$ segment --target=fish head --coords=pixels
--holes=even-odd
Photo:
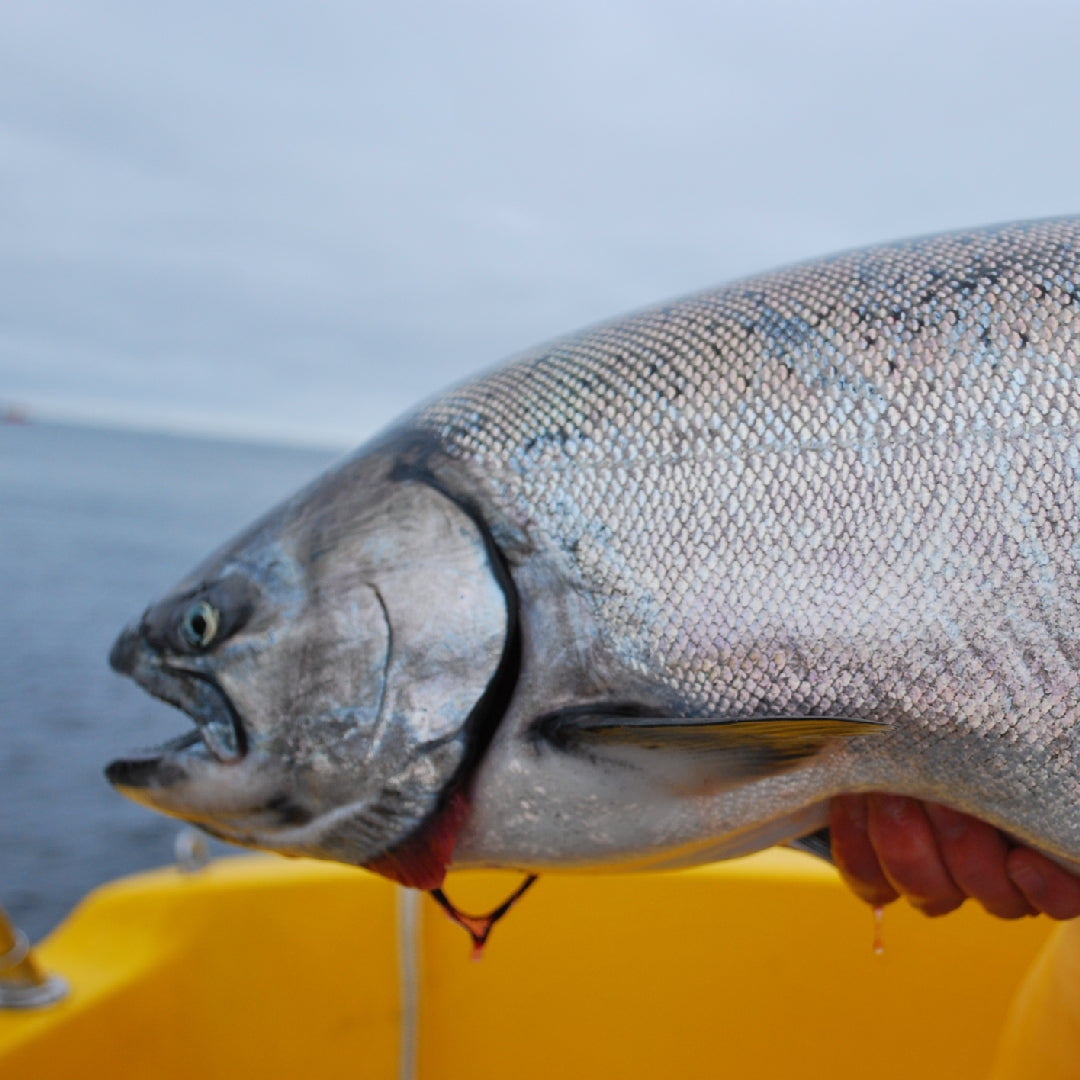
[[[510,639],[510,596],[498,558],[482,527],[467,509],[433,485],[397,476],[378,458],[352,460],[279,508],[213,556],[121,633],[110,654],[111,666],[195,720],[195,730],[142,755],[112,762],[105,775],[124,795],[241,845],[370,866],[406,883],[431,888],[446,872],[457,822],[454,795],[476,744],[476,730],[506,666]]]

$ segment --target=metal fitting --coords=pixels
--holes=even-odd
[[[60,977],[42,972],[26,935],[14,927],[2,909],[0,909],[0,1009],[28,1009],[46,1006],[62,1000],[68,993],[67,983]]]

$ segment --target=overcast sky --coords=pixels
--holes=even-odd
[[[904,3],[678,2],[411,3],[35,0],[0,5],[0,401],[42,415],[352,445],[438,389],[538,341],[629,309],[786,262],[861,244],[960,226],[1080,211],[1080,4],[910,1]]]

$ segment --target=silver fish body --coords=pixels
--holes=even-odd
[[[587,869],[677,866],[740,854],[816,830],[833,793],[884,790],[936,800],[984,818],[1071,867],[1080,867],[1080,523],[1076,500],[1080,470],[1080,222],[1064,219],[947,235],[859,251],[778,271],[637,314],[546,346],[436,400],[197,572],[156,616],[176,619],[176,604],[261,560],[243,552],[289,549],[299,609],[310,572],[304,531],[328,512],[342,523],[329,546],[395,529],[394,486],[422,492],[470,535],[453,559],[478,596],[475,628],[460,608],[450,650],[469,674],[439,728],[455,752],[428,770],[404,689],[393,709],[367,702],[367,724],[413,749],[384,757],[367,742],[363,761],[340,750],[343,732],[309,722],[321,712],[305,705],[311,783],[288,797],[305,805],[306,824],[285,846],[255,829],[222,829],[212,813],[190,814],[191,791],[171,800],[161,758],[123,789],[244,842],[371,864],[409,883],[431,885],[448,864]],[[270,674],[280,639],[302,633],[335,709],[374,689],[370,676],[345,678],[321,657],[316,615],[304,631],[279,603],[273,634],[253,637],[243,626],[228,647],[249,657],[244,669],[208,650],[198,658],[231,701],[247,695],[253,750],[211,766],[220,788],[264,758],[274,782],[247,782],[245,812],[287,782],[297,739],[265,732],[294,730],[301,718]],[[150,615],[120,639],[113,662],[149,685],[149,668],[173,663]],[[351,656],[348,625],[331,637],[360,668],[393,664],[424,687],[423,657],[400,658],[393,643]],[[366,792],[364,827],[346,828],[358,788]],[[437,666],[439,694],[453,683],[453,662]],[[438,646],[431,631],[412,635],[421,651]],[[363,516],[372,495],[384,509]]]

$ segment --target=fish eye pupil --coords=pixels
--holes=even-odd
[[[204,600],[192,604],[186,611],[180,625],[180,633],[183,640],[190,648],[205,649],[212,643],[216,636],[219,624],[219,612],[210,604]]]

